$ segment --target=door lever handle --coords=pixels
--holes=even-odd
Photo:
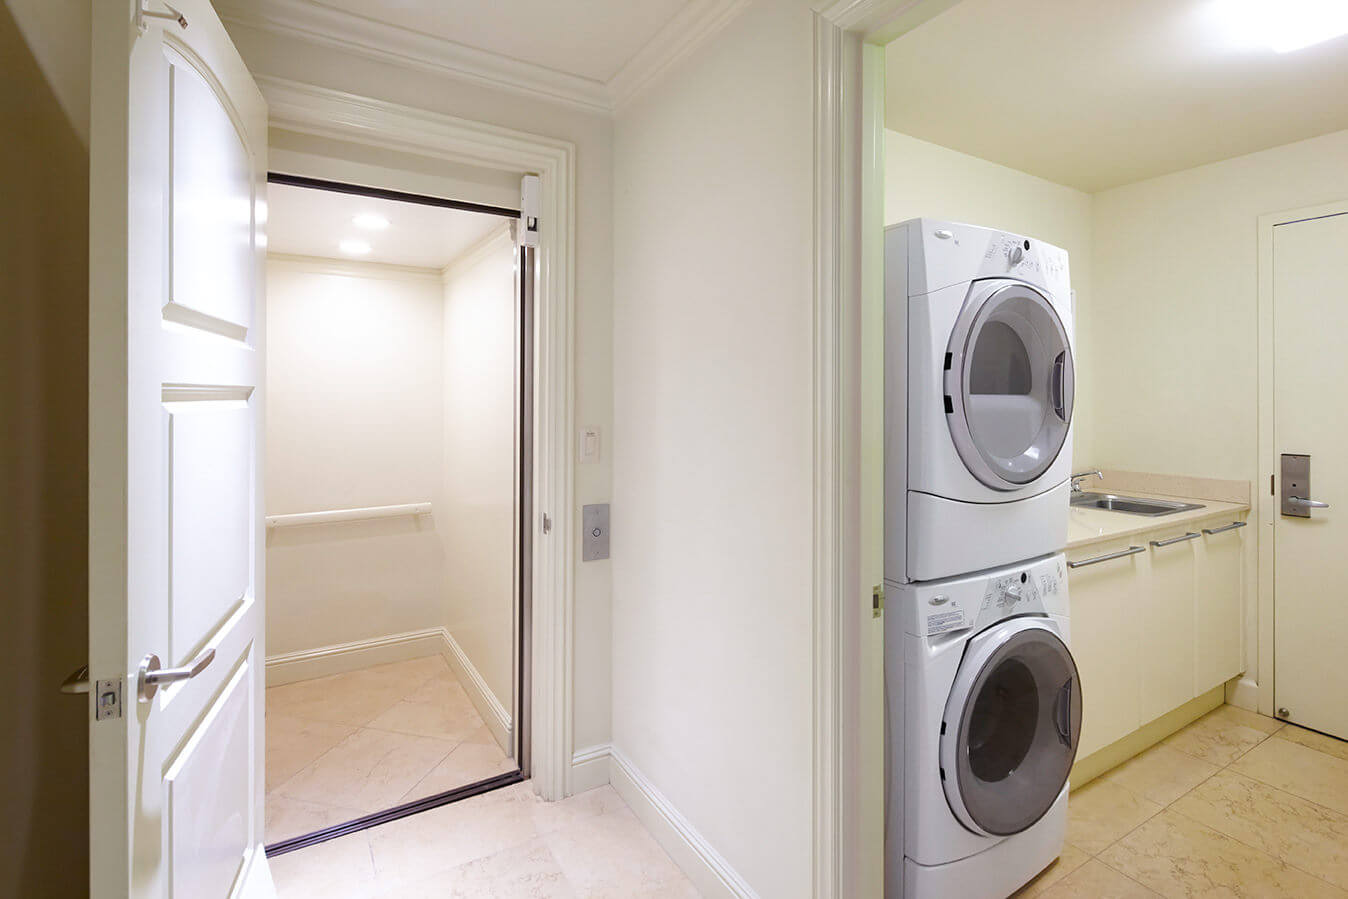
[[[1288,496],[1286,500],[1290,503],[1307,508],[1315,508],[1326,509],[1330,508],[1328,503],[1295,496]]]
[[[91,691],[88,666],[84,665],[69,675],[60,686],[60,692],[64,694],[87,694]]]
[[[177,668],[163,669],[159,658],[155,653],[149,653],[143,658],[139,667],[138,686],[140,701],[148,701],[152,699],[161,684],[168,684],[191,679],[206,669],[215,658],[215,649],[209,648],[201,652],[189,665]]]

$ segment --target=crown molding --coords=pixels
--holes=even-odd
[[[248,8],[229,2],[216,2],[216,9],[225,23],[293,37],[350,52],[393,65],[414,67],[438,74],[577,108],[588,113],[610,114],[613,106],[606,86],[602,82],[565,73],[335,9],[310,0],[268,0],[262,8]]]
[[[720,30],[748,5],[749,0],[691,0],[607,82],[577,76],[331,8],[313,0],[268,0],[260,6],[217,0],[216,9],[226,24],[289,37],[338,49],[395,66],[408,66],[443,76],[574,108],[587,113],[611,116]]]
[[[668,70],[717,33],[748,5],[749,0],[693,0],[685,6],[607,82],[615,111],[620,110],[636,96],[654,83]]]

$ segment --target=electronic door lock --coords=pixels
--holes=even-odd
[[[1311,458],[1310,454],[1281,454],[1280,515],[1292,517],[1311,518],[1311,509],[1326,509],[1331,508],[1328,503],[1311,499],[1310,466]]]

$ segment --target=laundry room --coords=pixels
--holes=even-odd
[[[1258,882],[1279,895],[1317,895],[1348,886],[1341,845],[1348,836],[1348,685],[1330,647],[1348,642],[1348,622],[1316,587],[1346,575],[1332,510],[1348,485],[1336,334],[1348,321],[1331,268],[1348,247],[1348,114],[1339,89],[1348,77],[1348,18],[1338,4],[1292,3],[1280,11],[1237,0],[1095,4],[961,0],[885,45],[871,61],[884,83],[886,680],[890,771],[885,895],[1008,894],[1027,882],[1034,895],[1164,895],[1201,893],[1186,859],[1238,858],[1242,888]]]

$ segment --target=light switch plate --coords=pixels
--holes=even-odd
[[[583,426],[580,431],[578,453],[580,464],[594,464],[600,462],[601,450],[601,429],[597,426]]]
[[[610,505],[606,504],[591,504],[583,506],[582,525],[582,562],[609,559],[609,533]]]

